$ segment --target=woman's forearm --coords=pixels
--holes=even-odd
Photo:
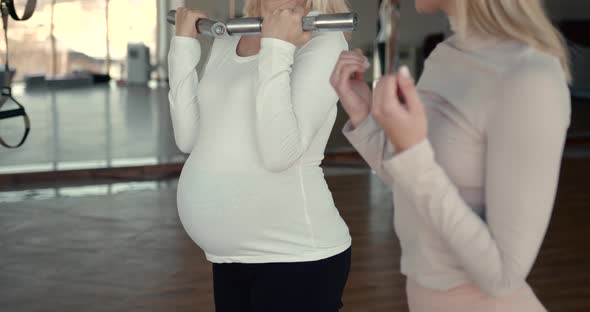
[[[277,39],[263,38],[259,58],[258,79],[256,97],[256,126],[258,146],[263,163],[269,171],[283,171],[289,168],[299,160],[315,137],[317,133],[325,124],[330,113],[336,109],[337,96],[329,84],[329,77],[340,52],[348,47],[343,35],[339,33],[318,35],[298,51],[293,44]]]

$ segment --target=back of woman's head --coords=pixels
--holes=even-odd
[[[311,7],[315,11],[317,11],[323,14],[328,14],[343,13],[350,12],[350,8],[346,0],[307,0],[307,7]],[[244,12],[243,12],[246,17],[253,17],[261,15],[261,2],[265,0],[246,0],[244,7]]]
[[[570,80],[569,56],[562,36],[552,24],[546,13],[541,0],[455,0],[455,17],[457,24],[457,31],[460,36],[465,34],[467,30],[496,36],[501,38],[514,40],[522,42],[550,55],[557,57],[560,61],[566,75]]]

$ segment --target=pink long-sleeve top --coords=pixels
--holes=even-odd
[[[548,226],[554,203],[563,148],[570,119],[570,99],[565,75],[558,59],[521,43],[469,36],[464,38],[454,36],[439,45],[426,62],[424,73],[418,84],[420,96],[426,107],[429,124],[428,139],[408,150],[397,154],[373,118],[369,117],[354,130],[349,122],[344,129],[344,134],[381,178],[392,187],[394,196],[394,225],[402,247],[401,270],[412,280],[429,289],[448,290],[461,285],[472,284],[491,297],[506,296],[527,285],[525,281],[537,256]]]

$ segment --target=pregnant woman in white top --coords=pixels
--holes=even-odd
[[[372,94],[365,82],[355,79],[366,71],[364,55],[358,51],[343,54],[331,79],[350,118],[343,131],[359,152],[394,191],[394,225],[402,246],[401,270],[407,277],[407,292],[410,311],[415,312],[501,311],[528,312],[546,311],[525,281],[540,249],[552,213],[566,134],[570,120],[570,101],[567,83],[569,74],[567,55],[560,36],[546,16],[540,0],[416,0],[418,10],[425,13],[442,10],[449,15],[455,34],[437,47],[426,61],[424,72],[416,88],[407,68],[402,68],[397,75],[383,77]]]
[[[344,0],[252,0],[246,2],[246,16],[264,16],[262,36],[228,37],[215,40],[203,73],[197,73],[196,66],[203,58],[195,22],[206,15],[202,12],[180,8],[177,13],[177,36],[173,38],[169,55],[170,77],[170,104],[176,143],[182,151],[190,154],[180,177],[177,200],[179,215],[186,232],[204,251],[208,260],[213,263],[216,311],[248,312],[282,311],[335,312],[342,306],[341,298],[349,270],[351,240],[348,229],[335,206],[320,166],[326,145],[336,117],[338,96],[330,86],[329,78],[341,52],[349,50],[344,34],[339,32],[310,34],[302,31],[302,16],[311,10],[320,13],[337,13],[349,11]]]

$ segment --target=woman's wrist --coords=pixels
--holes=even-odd
[[[198,40],[198,36],[193,34],[180,33],[176,33],[175,36],[178,37],[188,38],[196,40]]]
[[[350,121],[353,128],[354,129],[358,128],[369,116],[369,112],[368,110],[365,112],[361,111],[353,114],[349,114]]]

